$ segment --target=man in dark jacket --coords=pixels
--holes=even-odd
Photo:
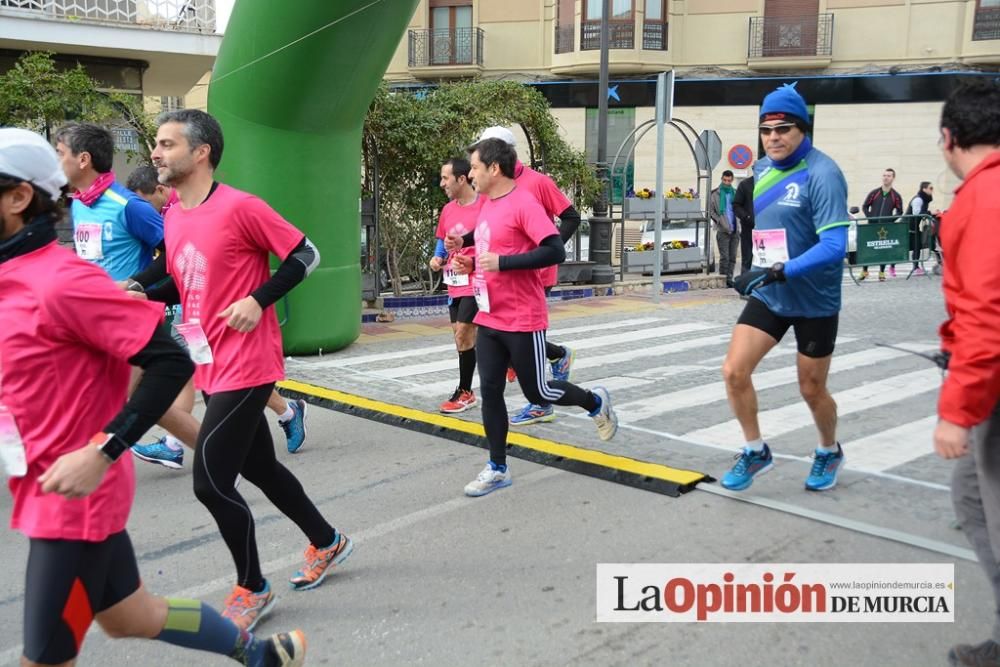
[[[866,218],[883,218],[901,215],[903,211],[903,201],[901,195],[892,187],[896,174],[893,168],[886,168],[882,176],[882,186],[873,190],[866,196],[862,208],[863,213]],[[886,265],[880,265],[879,281],[886,281]],[[864,266],[860,275],[860,280],[866,279],[868,275],[868,267]],[[889,274],[895,279],[895,264],[891,264]]]
[[[751,171],[751,176],[742,180],[737,187],[732,206],[739,223],[740,239],[741,273],[749,271],[751,267],[753,250],[752,237],[754,226],[753,196],[754,178]]]

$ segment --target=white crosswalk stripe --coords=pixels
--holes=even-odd
[[[720,370],[733,325],[706,321],[671,323],[662,317],[646,317],[568,327],[551,331],[550,338],[577,351],[573,381],[587,389],[602,386],[610,390],[622,426],[635,427],[634,433],[662,433],[664,438],[700,448],[736,448],[744,441],[742,432],[728,405]],[[876,347],[858,336],[840,335],[832,362],[829,380],[841,419],[837,432],[848,454],[848,469],[881,475],[932,452],[931,439],[940,371],[910,357],[909,352],[925,353],[937,349],[937,342],[927,340],[898,342],[899,349]],[[457,382],[458,366],[453,344],[437,337],[433,344],[373,354],[339,355],[316,362],[302,360],[297,368],[341,369],[338,376],[362,391],[366,383],[388,383],[403,395],[402,402],[432,410],[452,392]],[[812,414],[798,394],[795,341],[791,334],[767,355],[752,379],[762,405],[758,416],[764,438],[772,440],[801,429],[814,430]],[[509,410],[519,408],[523,399],[516,384],[508,387],[506,394]],[[578,410],[560,409],[559,414],[586,420],[587,416]],[[565,425],[574,427],[583,423],[571,418]],[[478,375],[472,388],[479,390]],[[890,414],[901,415],[895,422]]]
[[[925,369],[887,378],[879,382],[868,384],[833,394],[839,417],[860,411],[883,406],[936,389],[941,373],[936,369]],[[767,437],[775,437],[795,430],[813,425],[813,418],[807,406],[801,401],[784,407],[763,411],[758,414],[762,433]],[[737,420],[733,419],[716,425],[686,433],[681,437],[712,442],[730,442],[737,446],[744,442],[742,431]]]

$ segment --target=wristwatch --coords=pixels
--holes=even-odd
[[[110,464],[118,460],[129,448],[128,444],[116,435],[100,432],[92,436],[88,444],[95,445],[100,452]]]
[[[784,272],[785,266],[783,262],[777,262],[772,265],[771,270],[774,274],[778,281],[783,282],[786,280]]]

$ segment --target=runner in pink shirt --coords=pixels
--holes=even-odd
[[[130,298],[116,286],[104,270],[57,245],[55,225],[62,216],[56,202],[66,181],[52,147],[38,135],[22,129],[0,129],[0,336],[0,455],[13,497],[12,527],[30,538],[25,591],[23,665],[73,663],[94,619],[112,637],[148,638],[228,656],[248,666],[302,665],[306,641],[300,630],[259,640],[199,601],[156,597],[143,587],[126,527],[136,485],[131,457],[119,460],[130,445],[162,415],[194,370],[190,361],[162,325],[163,307]],[[131,364],[142,367],[144,376],[126,403]]]
[[[580,224],[580,215],[569,200],[550,177],[524,165],[518,159],[514,168],[514,178],[519,187],[530,192],[542,206],[551,221],[560,220],[558,231],[563,244],[568,242],[574,235]],[[550,365],[553,379],[569,382],[575,354],[571,348],[546,341],[545,355]],[[512,426],[521,426],[555,420],[555,413],[551,404],[535,404],[530,402],[509,418]],[[480,136],[480,140],[489,138],[500,139],[516,150],[516,142],[512,131],[500,126],[486,128]],[[558,266],[550,266],[541,270],[546,298],[558,281]],[[512,368],[507,370],[507,382],[513,382],[516,376]]]
[[[178,470],[183,467],[183,445],[194,448],[200,425],[192,415],[195,395],[193,382],[187,385],[159,423],[168,433],[154,442],[132,446],[132,453],[138,459]],[[288,453],[296,453],[302,448],[306,433],[305,419],[307,407],[303,400],[288,401],[273,389],[267,405],[278,417],[278,423],[286,434]],[[140,166],[130,175],[125,186],[147,201],[164,216],[179,200],[176,190],[159,182],[157,169],[152,166]],[[163,245],[157,248],[161,253],[142,271],[134,274],[120,284],[127,289],[140,292],[166,275],[166,258]],[[178,334],[173,337],[183,346],[187,345]],[[180,310],[171,308],[176,318],[181,317]]]
[[[213,516],[236,565],[237,579],[223,614],[249,630],[271,609],[277,599],[261,571],[252,512],[234,486],[238,474],[262,490],[271,502],[300,528],[309,540],[303,568],[289,582],[296,591],[314,588],[353,552],[352,540],[332,527],[320,513],[293,474],[276,460],[270,431],[262,413],[276,381],[284,378],[281,334],[273,305],[307,276],[319,263],[319,252],[304,235],[259,198],[215,181],[214,173],[223,153],[222,129],[213,117],[196,109],[161,114],[153,158],[161,182],[176,188],[180,201],[168,211],[165,226],[166,258],[171,280],[144,293],[152,300],[182,304],[184,322],[174,326],[188,344],[189,352],[196,365],[195,386],[205,394],[206,408],[195,450],[194,493]],[[284,259],[272,277],[269,267],[270,253]]]
[[[597,387],[593,392],[561,380],[545,380],[545,331],[548,327],[547,307],[540,269],[564,261],[565,251],[560,236],[543,208],[528,191],[517,186],[514,177],[516,154],[510,145],[500,139],[486,139],[470,147],[471,172],[478,191],[485,198],[474,233],[475,257],[459,254],[451,260],[457,272],[469,273],[478,307],[477,357],[481,383],[483,421],[490,450],[490,459],[481,473],[464,488],[468,496],[481,496],[511,484],[511,475],[506,462],[508,419],[504,398],[505,374],[508,364],[514,368],[522,390],[532,403],[582,406],[594,418],[600,438],[607,441],[617,432],[617,421],[607,389]]]
[[[444,249],[444,239],[451,234],[464,235],[475,228],[482,201],[471,185],[469,179],[470,164],[463,158],[455,158],[444,163],[441,168],[440,185],[450,200],[442,209],[436,233],[437,244],[434,257],[430,260],[430,268],[435,271],[443,270],[443,280],[448,285],[449,311],[459,358],[459,384],[451,398],[440,406],[440,411],[446,413],[459,413],[474,407],[477,401],[472,385],[476,362],[475,342],[477,330],[473,320],[478,312],[469,275],[454,273],[448,254]],[[474,255],[474,248],[468,247],[456,252],[470,256]]]

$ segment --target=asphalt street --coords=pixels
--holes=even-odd
[[[258,627],[262,633],[300,626],[309,635],[309,664],[558,665],[944,665],[950,644],[985,640],[992,624],[992,596],[962,534],[953,528],[948,490],[950,464],[936,459],[928,444],[940,374],[922,358],[873,345],[879,341],[919,351],[933,349],[943,308],[938,278],[847,285],[831,388],[841,407],[840,431],[849,463],[837,490],[811,495],[801,489],[816,436],[796,397],[793,350],[787,341],[762,366],[757,380],[765,435],[783,459],[738,500],[702,489],[674,498],[513,459],[514,486],[480,499],[465,498],[461,489],[483,466],[486,452],[473,446],[311,407],[307,444],[299,455],[280,454],[334,525],[356,540],[355,554],[321,588],[303,593],[281,589],[297,567],[306,541],[250,484],[240,486],[257,516],[259,546],[267,575],[281,593],[276,612]],[[624,424],[615,441],[600,444],[589,421],[564,410],[555,422],[526,429],[537,436],[721,476],[739,444],[720,383],[721,355],[742,303],[734,294],[720,290],[668,296],[656,307],[647,298],[621,297],[561,303],[554,307],[551,338],[577,348],[576,382],[609,386]],[[621,563],[775,562],[955,563],[956,622],[948,624],[607,624],[595,622],[595,564]],[[192,496],[190,467],[178,472],[137,462],[139,486],[129,527],[146,585],[158,593],[202,598],[218,607],[233,583],[233,566],[211,517]],[[367,327],[359,343],[337,354],[289,361],[288,377],[432,412],[451,391],[458,371],[445,320],[433,319]],[[0,663],[14,664],[19,653],[26,539],[8,531],[0,544]],[[79,664],[130,665],[230,664],[149,641],[111,641],[92,631]],[[506,392],[511,411],[522,404],[515,384]],[[478,422],[478,409],[460,416]]]

